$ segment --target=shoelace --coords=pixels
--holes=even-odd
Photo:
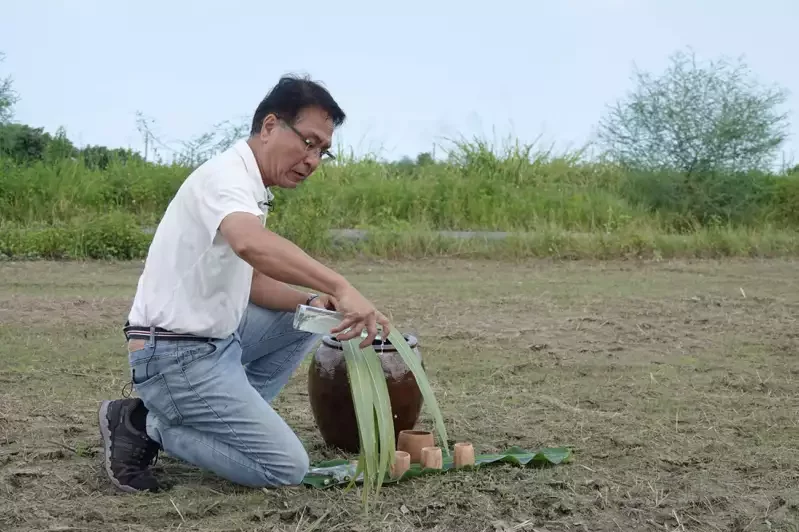
[[[153,466],[157,464],[160,447],[156,444],[150,441],[144,446],[136,446],[132,452],[130,462],[138,467],[143,468],[148,465],[152,465]],[[147,441],[143,437],[142,441]]]

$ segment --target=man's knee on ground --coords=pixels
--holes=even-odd
[[[309,468],[309,458],[307,452],[300,444],[297,449],[288,452],[278,460],[268,462],[260,464],[264,473],[262,478],[263,483],[260,487],[292,486],[300,484],[307,473]]]

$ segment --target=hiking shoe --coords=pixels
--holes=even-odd
[[[146,434],[146,426],[134,426],[132,414],[137,407],[145,408],[140,398],[128,398],[102,402],[99,411],[99,422],[105,457],[104,465],[107,474],[115,486],[125,492],[151,491],[156,492],[162,489],[149,468],[156,460],[160,446]]]

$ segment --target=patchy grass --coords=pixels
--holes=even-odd
[[[96,411],[100,399],[120,396],[128,377],[121,329],[141,263],[0,263],[0,530],[193,530],[197,531],[288,530],[379,530],[665,530],[738,531],[799,529],[799,472],[796,380],[799,375],[799,284],[796,261],[782,260],[576,262],[534,261],[504,263],[441,259],[418,262],[337,263],[404,330],[417,334],[451,439],[473,441],[478,452],[492,452],[516,445],[527,448],[568,445],[576,450],[572,464],[545,469],[524,469],[508,465],[422,478],[385,488],[371,517],[362,516],[359,493],[301,488],[261,491],[238,487],[163,455],[157,467],[176,487],[160,495],[117,494],[102,475]],[[306,391],[306,362],[274,404],[299,434],[314,460],[341,456],[324,446],[312,419]]]

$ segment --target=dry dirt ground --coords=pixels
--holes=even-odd
[[[142,263],[0,263],[0,530],[197,531],[307,530],[612,531],[644,530],[743,531],[799,529],[799,430],[797,426],[799,362],[799,280],[796,262],[743,260],[719,262],[492,263],[456,260],[409,263],[348,263],[336,265],[383,308],[390,310],[399,329],[416,333],[452,440],[472,440],[480,453],[517,445],[528,449],[566,445],[575,449],[572,463],[543,469],[503,465],[418,479],[386,488],[368,518],[362,514],[358,492],[298,488],[265,491],[240,488],[163,455],[156,468],[176,486],[162,495],[117,494],[101,473],[96,411],[100,399],[120,396],[128,376],[121,328]],[[312,460],[342,456],[324,446],[313,421],[306,391],[306,362],[274,404],[306,443]]]

